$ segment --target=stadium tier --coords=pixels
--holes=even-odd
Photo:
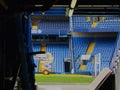
[[[120,20],[119,16],[96,16],[98,17],[94,16],[73,16],[72,19],[73,28],[73,32],[116,32],[120,31],[119,29],[120,27],[119,23],[120,25]]]
[[[94,56],[99,53],[101,54],[101,70],[106,67],[108,67],[109,69],[110,65],[113,55],[115,48],[115,43],[116,39],[114,38],[80,38],[76,37],[74,38],[73,39],[73,48],[74,56],[75,66],[76,72],[92,72],[90,73],[94,72]],[[80,59],[81,57],[83,55],[88,54],[88,51],[91,56],[90,60],[88,60],[84,66],[82,65],[80,60],[78,61],[78,57]],[[91,43],[92,41],[92,45]]]
[[[37,23],[37,27],[34,31],[34,29],[32,30],[32,34],[54,34],[52,35],[57,34],[66,34],[70,31],[69,24],[69,18],[68,17],[58,16],[43,16],[39,17],[40,19],[38,25]]]
[[[116,32],[120,31],[119,29],[120,27],[120,20],[119,16],[78,16],[80,15],[76,16],[73,16],[72,18],[72,22],[70,22],[69,17],[65,16],[53,16],[48,15],[44,16],[37,16],[35,17],[39,17],[38,22],[38,23],[35,30],[33,28],[32,33],[33,34],[43,35],[48,34],[48,35],[50,34],[54,35],[61,34],[66,34],[70,32],[70,23],[72,23],[72,27],[71,27],[74,33],[75,32]],[[34,18],[34,15],[33,16]]]
[[[112,60],[115,56],[114,52],[118,50],[118,47],[116,47],[116,43],[120,40],[117,41],[112,34],[109,38],[109,34],[107,37],[105,37],[106,33],[102,36],[102,33],[101,34],[100,38],[98,33],[98,38],[97,36],[93,37],[89,36],[89,33],[94,32],[115,32],[114,34],[117,35],[120,27],[120,20],[119,16],[76,16],[72,16],[72,22],[69,19],[71,18],[64,16],[54,16],[48,15],[44,16],[36,17],[40,19],[37,25],[37,28],[35,25],[36,30],[33,29],[32,32],[33,36],[37,36],[41,35],[42,39],[39,39],[43,42],[47,42],[45,46],[42,46],[42,44],[38,46],[37,45],[33,45],[33,51],[43,51],[51,53],[54,58],[53,62],[50,64],[48,65],[51,65],[51,71],[57,73],[65,73],[64,59],[67,58],[69,58],[74,61],[69,62],[72,63],[70,67],[70,73],[74,67],[75,73],[88,72],[92,74],[95,70],[94,71],[95,65],[95,55],[100,53],[101,55],[101,65],[100,70],[101,70],[106,67],[110,68],[110,65]],[[37,64],[37,69],[34,71],[39,72],[43,71],[42,70],[41,68],[47,65],[44,64],[44,63],[39,60],[37,61],[36,59],[35,63]],[[58,41],[61,42],[61,38],[60,35],[66,35],[66,37],[68,38],[67,43],[68,44],[58,44]],[[80,36],[73,36],[71,35],[77,32],[78,33],[85,32],[87,33],[85,37]],[[90,55],[90,56],[89,60],[83,61],[81,61],[82,55]],[[48,37],[52,35],[55,36],[54,39],[50,39],[50,37]],[[70,33],[70,37],[66,34]],[[70,51],[72,47],[72,54]],[[71,24],[69,23],[73,23],[72,24],[71,28],[70,26]],[[71,31],[69,30],[73,30],[73,32],[69,32]],[[69,40],[69,45],[68,43]],[[73,60],[72,58],[73,55]],[[72,37],[72,41],[71,39]]]
[[[75,73],[88,72],[92,73],[96,70],[94,70],[95,60],[95,55],[99,53],[101,54],[101,70],[106,67],[110,68],[110,64],[114,53],[115,47],[116,38],[87,38],[76,37],[72,38],[73,40],[73,55],[75,67]],[[70,58],[69,52],[69,48],[68,44],[47,44],[46,47],[46,53],[51,53],[54,58],[54,60],[51,65],[52,65],[52,72],[58,73],[62,73],[66,72],[64,70],[64,59],[66,58]],[[80,59],[82,55],[87,55],[85,54],[90,54],[91,56],[89,60],[87,61],[85,65],[82,65],[81,60],[82,59]],[[37,69],[35,69],[36,72],[40,72],[40,70],[37,70],[39,66],[40,65],[40,60],[36,59],[35,60],[35,64],[37,64]],[[33,45],[33,50],[36,51],[40,51],[40,45]],[[42,51],[42,47],[41,45],[41,49]]]

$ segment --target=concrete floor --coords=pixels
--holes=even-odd
[[[43,83],[45,84],[38,84],[37,86],[37,90],[87,90],[87,88],[89,84],[74,84],[76,83],[70,84],[59,83],[55,84],[57,83],[53,84],[55,83],[49,84],[51,83],[47,84]]]

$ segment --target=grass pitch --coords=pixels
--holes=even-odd
[[[40,74],[36,74],[35,76],[36,82],[52,82],[65,83],[90,83],[95,79],[92,77],[84,75],[70,74],[52,74],[46,75]]]

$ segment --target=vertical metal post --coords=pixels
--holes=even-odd
[[[71,73],[74,73],[75,72],[74,67],[73,52],[72,47],[72,36],[71,37],[70,35],[69,40],[69,51],[72,62],[72,69]],[[71,15],[69,18],[70,22],[69,20],[70,27],[70,31],[71,35],[72,35],[73,30],[73,26],[72,17]]]
[[[120,90],[120,84],[119,86],[120,82],[120,56],[118,52],[118,56],[117,65],[116,67],[118,67],[114,69],[116,69],[115,74],[115,84],[116,90]],[[118,61],[119,59],[119,63]]]
[[[95,55],[95,77],[100,73],[101,69],[101,54],[99,53]]]
[[[119,50],[120,46],[120,33],[117,33],[117,37],[115,43],[115,47],[112,60],[110,63],[110,68],[113,69],[113,63],[111,62],[114,62],[117,54],[118,52],[117,51]]]
[[[20,75],[22,84],[22,88],[25,90],[33,90],[29,87],[31,87],[30,84],[30,79],[28,69],[28,65],[26,55],[25,43],[26,44],[24,32],[25,32],[25,27],[24,26],[25,22],[23,25],[23,19],[24,21],[23,17],[24,13],[22,13],[18,15],[18,20],[17,18],[18,22],[17,20],[18,24],[18,35],[17,35],[19,42],[18,40],[19,49],[21,64]]]

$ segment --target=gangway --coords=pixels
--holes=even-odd
[[[87,51],[86,51],[86,55],[91,55],[94,49],[95,46],[95,42],[92,42],[89,44]],[[85,70],[86,69],[86,63],[85,63],[87,59],[86,60],[82,60],[82,62],[79,68],[79,70]],[[92,61],[94,61],[93,59]],[[93,58],[94,59],[94,58]]]

